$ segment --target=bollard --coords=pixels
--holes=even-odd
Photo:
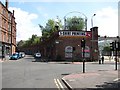
[[[101,60],[99,58],[99,64],[101,64]]]
[[[83,73],[85,73],[85,60],[83,60]]]

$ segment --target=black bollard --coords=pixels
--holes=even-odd
[[[85,60],[83,60],[83,73],[85,73]]]
[[[101,59],[99,59],[99,64],[101,64]]]

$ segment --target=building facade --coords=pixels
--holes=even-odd
[[[3,55],[3,57],[8,54],[11,54],[15,52],[16,44],[16,24],[14,14],[14,9],[13,12],[10,12],[8,9],[8,0],[6,0],[5,5],[0,2],[0,57],[2,57]]]
[[[72,30],[59,30],[58,32],[54,32],[56,33],[52,38],[47,41],[46,42],[44,45],[39,45],[42,46],[41,50],[40,50],[43,56],[46,57],[50,58],[52,60],[60,60],[58,59],[63,60],[81,60],[82,62],[83,58],[87,59],[85,60],[92,61],[98,60],[99,51],[98,48],[98,27],[96,27],[92,28],[90,31],[86,31]],[[83,40],[85,40],[85,47],[84,53],[83,51],[83,48],[81,46],[81,40],[85,39]],[[83,53],[85,54],[84,55],[84,57],[83,57]],[[92,36],[93,33],[93,38]]]
[[[28,47],[23,48],[19,48],[19,50],[23,51],[27,54],[33,54],[37,52],[41,52],[42,56],[42,58],[47,58],[49,60],[66,60],[70,61],[73,60],[83,60],[83,50],[81,46],[81,40],[83,40],[84,39],[86,43],[85,44],[85,51],[84,49],[85,54],[84,55],[86,60],[91,61],[98,60],[99,51],[98,48],[98,27],[92,27],[90,31],[86,31],[72,30],[59,30],[53,33],[49,39],[45,40],[43,38],[42,42],[36,45],[35,45]],[[92,39],[92,35],[93,33],[93,37]]]

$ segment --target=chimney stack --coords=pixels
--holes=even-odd
[[[5,5],[8,10],[8,0],[6,0]]]
[[[13,11],[13,18],[14,16],[14,9]]]

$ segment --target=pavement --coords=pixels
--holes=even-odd
[[[70,90],[95,90],[93,89],[98,90],[107,90],[105,89],[110,90],[120,90],[120,77],[118,77],[119,75],[118,76],[119,67],[118,70],[101,70],[90,72],[84,72],[86,73],[79,72],[70,74],[63,77],[62,80],[64,83],[69,89]],[[115,61],[109,61],[107,60],[106,59],[105,64],[109,63],[113,63]],[[97,62],[91,62],[94,63],[99,63]]]
[[[9,61],[9,55],[6,56],[6,57],[2,59],[1,57],[0,59],[0,63],[7,61]]]

